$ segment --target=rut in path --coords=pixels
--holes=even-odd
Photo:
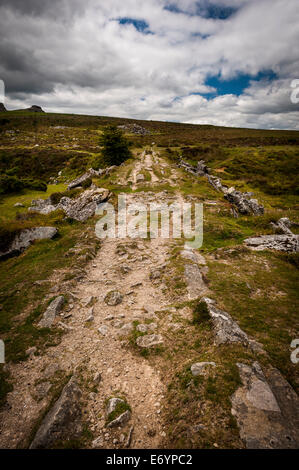
[[[83,368],[92,376],[97,372],[101,373],[102,379],[97,394],[84,391],[84,416],[89,422],[95,437],[103,437],[103,447],[119,447],[112,439],[119,441],[119,434],[134,426],[131,448],[160,448],[165,434],[162,418],[162,404],[165,391],[165,385],[159,371],[150,366],[147,359],[123,347],[125,330],[135,319],[142,323],[151,321],[155,324],[155,312],[170,304],[171,300],[163,290],[166,286],[159,282],[152,282],[150,275],[153,268],[163,267],[168,258],[169,250],[169,240],[157,238],[146,240],[139,239],[136,241],[129,239],[104,239],[96,258],[86,266],[87,278],[77,284],[72,292],[75,306],[69,319],[63,320],[67,327],[67,333],[63,335],[61,343],[57,347],[48,348],[43,356],[33,356],[26,363],[13,365],[10,372],[14,378],[14,390],[9,396],[9,409],[5,409],[1,414],[2,421],[6,425],[1,428],[0,443],[2,448],[22,446],[47,402],[46,397],[38,402],[34,397],[34,388],[37,380],[47,381],[51,375],[60,370],[70,373]],[[132,410],[131,420],[125,428],[118,432],[111,432],[105,428],[105,400],[110,396],[124,395]],[[133,188],[138,187],[138,174],[145,169],[150,172],[152,185],[159,181],[152,169],[153,163],[167,166],[154,152],[152,157],[143,152],[135,167],[133,174]],[[128,195],[128,203],[173,202],[177,196],[169,196],[163,193],[142,192]],[[113,290],[119,290],[123,295],[123,301],[118,306],[108,306],[104,301],[105,294]],[[83,308],[84,299],[91,296],[98,299],[93,308],[94,320],[87,324],[86,320],[90,312],[90,307]],[[107,328],[106,335],[101,335],[97,330],[105,324]],[[175,177],[174,169],[171,177]]]

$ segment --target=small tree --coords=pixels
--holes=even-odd
[[[132,154],[129,148],[130,147],[130,143],[124,136],[121,130],[114,126],[107,126],[104,131],[100,138],[99,143],[103,147],[102,152],[102,157],[104,161],[108,165],[119,165],[129,158],[131,158]]]

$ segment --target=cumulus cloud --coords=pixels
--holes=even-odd
[[[108,2],[69,0],[27,0],[0,0],[0,78],[5,81],[7,94],[6,104],[8,108],[25,107],[33,103],[41,105],[48,111],[69,112],[226,125],[271,128],[299,128],[298,106],[290,102],[291,90],[290,84],[293,78],[298,78],[299,62],[298,44],[299,40],[299,8],[296,0],[172,0],[112,0]],[[220,96],[207,82],[210,76],[228,80],[244,75],[254,76],[266,70],[274,72],[272,80],[252,79],[248,87],[238,96],[233,92]]]

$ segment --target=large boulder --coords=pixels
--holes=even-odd
[[[81,193],[79,197],[76,198],[62,197],[57,205],[53,205],[50,198],[43,200],[44,199],[33,200],[31,207],[27,210],[47,214],[58,209],[60,209],[64,211],[67,217],[72,218],[78,221],[83,222],[87,220],[90,217],[94,215],[98,204],[106,201],[109,196],[109,190],[102,188],[92,188]]]
[[[231,398],[232,406],[232,415],[236,418],[240,431],[240,436],[247,448],[252,449],[298,448],[299,444],[298,431],[299,413],[299,402],[297,394],[283,377],[277,369],[271,369],[264,372],[258,362],[254,362],[252,365],[237,363],[242,384],[235,392]]]
[[[0,112],[6,112],[7,111],[3,103],[0,103]]]
[[[52,448],[56,441],[61,441],[79,436],[82,429],[81,416],[81,407],[80,400],[82,393],[74,377],[70,379],[70,380],[64,388],[59,398],[44,418],[30,446],[30,449]]]
[[[29,229],[25,229],[16,235],[13,241],[9,247],[5,252],[0,252],[0,260],[6,259],[13,256],[17,256],[21,253],[32,244],[35,240],[48,239],[52,239],[59,231],[54,227],[36,227]]]

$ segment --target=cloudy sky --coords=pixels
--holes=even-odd
[[[6,105],[8,109],[23,108],[33,104],[41,105],[46,111],[104,115],[136,118],[259,128],[299,129],[299,104],[291,103],[292,79],[299,79],[299,0],[68,0],[0,0],[0,79],[4,80],[6,88]]]

